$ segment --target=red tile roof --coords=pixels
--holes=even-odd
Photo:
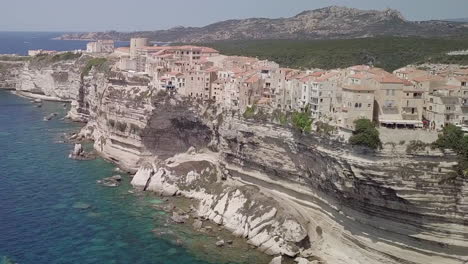
[[[256,74],[252,76],[243,82],[247,83],[255,83],[259,81],[260,79],[260,77]]]

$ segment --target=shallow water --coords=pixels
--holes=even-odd
[[[150,206],[164,202],[149,194],[138,195],[130,193],[129,177],[124,177],[124,184],[118,188],[107,188],[96,184],[97,180],[116,174],[113,165],[101,159],[90,161],[77,161],[68,159],[67,155],[73,149],[71,144],[61,143],[61,134],[78,130],[79,125],[59,120],[66,113],[62,104],[52,103],[44,103],[42,108],[37,108],[28,100],[0,90],[0,263],[3,256],[7,256],[13,261],[21,264],[60,263],[162,263],[265,263],[267,258],[254,250],[243,249],[237,250],[219,249],[213,248],[212,244],[217,238],[195,233],[185,226],[174,226],[169,222],[167,213],[155,210]],[[46,123],[41,119],[52,112],[59,112],[59,117]],[[158,237],[151,231],[156,228],[171,234],[166,237]],[[180,245],[173,242],[177,238],[185,242]]]

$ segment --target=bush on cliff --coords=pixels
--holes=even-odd
[[[303,133],[310,133],[313,120],[312,119],[311,120],[309,107],[307,106],[304,112],[294,112],[292,115],[292,125]]]
[[[256,109],[256,106],[254,105],[250,107],[247,107],[247,108],[243,114],[243,117],[246,119],[250,119],[254,117]]]
[[[437,140],[436,140],[434,144],[437,148],[444,149],[450,149],[458,153],[463,147],[461,144],[464,137],[464,134],[460,127],[450,124],[443,128],[442,134],[440,134]]]
[[[99,71],[106,71],[108,70],[107,59],[105,58],[93,58],[88,61],[83,70],[81,75],[82,77],[87,76],[94,67]]]
[[[460,127],[450,124],[445,126],[442,132],[439,136],[437,140],[432,144],[436,147],[442,150],[449,149],[453,151],[457,154],[459,161],[458,168],[460,173],[466,177],[468,176],[468,136],[464,135],[464,133]]]
[[[354,122],[355,124],[355,130],[349,140],[349,143],[353,145],[364,146],[375,150],[382,148],[382,143],[379,137],[379,133],[374,124],[370,120],[366,119],[359,119]]]
[[[52,62],[56,62],[60,61],[69,60],[78,59],[83,54],[79,53],[70,52],[66,52],[64,53],[60,53],[53,56],[51,60]]]

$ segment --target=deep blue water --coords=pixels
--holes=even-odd
[[[7,256],[15,262],[22,264],[102,263],[143,264],[150,263],[179,264],[192,263],[196,264],[215,263],[260,263],[265,261],[257,258],[258,252],[246,250],[235,256],[225,257],[215,248],[205,247],[214,244],[215,238],[208,239],[206,235],[197,234],[187,228],[170,223],[166,214],[151,208],[151,204],[162,202],[150,194],[139,195],[130,193],[130,177],[124,177],[124,185],[118,188],[108,188],[98,185],[96,181],[116,174],[112,165],[100,159],[89,161],[74,161],[67,157],[73,146],[62,141],[64,133],[78,130],[78,125],[59,119],[67,113],[62,104],[45,102],[42,108],[37,108],[27,99],[18,97],[5,91],[0,91],[0,264],[2,256]],[[155,228],[174,232],[174,236],[158,237],[151,231]],[[52,112],[59,112],[59,117],[48,122],[43,121],[43,117]],[[177,245],[174,241],[175,235],[183,240],[185,244]],[[88,209],[76,208],[88,204]]]
[[[52,39],[59,36],[63,33],[51,32],[0,32],[0,54],[12,54],[27,55],[28,50],[39,49],[63,51],[75,50],[80,49],[85,50],[88,41],[72,41],[54,40]],[[129,46],[129,42],[115,42],[116,47]]]

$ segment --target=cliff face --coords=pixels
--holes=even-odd
[[[332,263],[450,263],[462,263],[466,260],[468,243],[466,229],[468,206],[465,198],[468,192],[466,179],[457,177],[453,170],[454,158],[449,156],[390,157],[383,154],[366,153],[326,139],[300,135],[289,129],[267,124],[248,122],[230,113],[219,113],[214,109],[163,94],[150,94],[141,107],[127,105],[134,101],[125,91],[129,89],[122,86],[112,86],[120,91],[116,97],[109,91],[105,92],[99,110],[106,113],[95,119],[94,135],[100,135],[102,139],[96,138],[96,146],[104,155],[127,165],[132,170],[140,169],[134,179],[134,185],[147,191],[153,191],[166,195],[183,195],[200,200],[199,215],[223,225],[269,254],[314,256]],[[126,123],[124,132],[116,132],[112,119]],[[125,158],[131,150],[131,146],[139,146],[130,159]],[[137,124],[140,130],[131,130],[131,124]],[[142,114],[141,122],[133,123],[137,119],[138,113]],[[108,107],[119,105],[120,112]],[[118,116],[110,113],[121,112]]]
[[[366,153],[314,135],[304,136],[284,127],[247,121],[232,113],[222,113],[212,107],[191,102],[177,96],[153,92],[145,80],[119,76],[110,77],[101,73],[93,72],[81,80],[71,73],[65,82],[50,82],[52,76],[63,69],[55,67],[50,71],[38,71],[24,68],[18,79],[36,84],[34,91],[73,99],[70,118],[88,122],[81,134],[95,140],[95,149],[104,157],[131,171],[137,172],[132,182],[135,187],[168,195],[182,195],[199,200],[197,214],[220,224],[269,254],[312,257],[331,263],[461,263],[468,261],[468,199],[468,179],[456,176],[453,170],[454,160],[451,156],[440,157],[421,155],[416,157]],[[40,83],[47,79],[53,89]]]
[[[442,21],[431,21],[415,22],[407,21],[398,10],[387,9],[382,11],[370,10],[363,10],[334,6],[313,10],[305,11],[293,17],[272,19],[262,18],[254,18],[238,20],[228,20],[208,25],[204,27],[178,27],[166,30],[126,33],[116,32],[80,33],[63,35],[60,39],[107,39],[128,40],[133,37],[147,37],[155,41],[184,42],[192,43],[197,42],[207,42],[225,40],[281,39],[316,39],[345,38],[379,36],[454,36],[467,33],[468,29],[465,23],[461,23]]]
[[[81,83],[80,76],[80,61],[76,60],[69,61],[65,61],[53,63],[43,67],[37,65],[33,62],[25,62],[16,80],[16,89],[19,91],[28,92],[38,94],[69,100],[77,98]]]

